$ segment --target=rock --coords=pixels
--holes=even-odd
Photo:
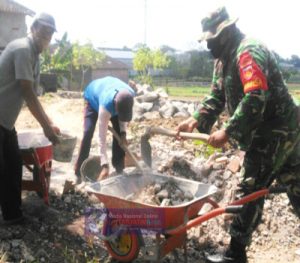
[[[163,199],[160,205],[161,206],[169,206],[171,204],[171,200],[167,198]]]
[[[12,247],[15,248],[19,247],[21,243],[21,240],[12,240],[11,243]]]
[[[228,161],[228,157],[224,156],[220,157],[219,157],[215,159],[215,162],[218,163],[227,163]]]
[[[151,111],[153,108],[153,103],[151,102],[144,102],[140,104],[140,107],[142,107],[145,113],[146,112]]]
[[[224,163],[214,163],[212,167],[214,170],[219,170],[224,169],[225,166]]]
[[[155,184],[153,190],[154,188],[154,193],[157,194],[162,188],[163,187],[159,184],[157,183]]]
[[[190,115],[187,111],[183,110],[179,111],[176,113],[174,115],[175,118],[179,117],[183,117],[186,118],[190,116]]]
[[[189,191],[185,191],[184,194],[184,198],[189,199],[187,200],[192,200],[194,197],[194,195]]]
[[[232,177],[232,172],[229,170],[227,170],[224,172],[223,179],[226,180],[230,179],[231,175]]]
[[[65,203],[71,203],[72,201],[72,199],[70,195],[69,195],[65,197],[64,200]]]
[[[160,115],[159,112],[155,111],[153,112],[147,112],[143,114],[143,117],[147,120],[160,119]]]
[[[142,102],[153,102],[157,100],[159,96],[156,92],[148,92],[150,93],[146,93],[143,95],[139,96],[135,98],[137,101],[141,103]]]
[[[163,105],[159,111],[160,115],[164,118],[169,118],[171,117],[176,113],[177,109],[172,104],[168,103],[167,102],[164,106]]]
[[[165,189],[161,190],[161,191],[157,193],[157,197],[161,199],[163,199],[168,198],[169,194],[167,190]]]
[[[159,88],[154,91],[160,96],[158,97],[163,98],[167,99],[169,97],[165,90],[163,88]]]
[[[233,173],[235,173],[239,171],[241,166],[240,163],[240,158],[236,156],[232,158],[227,166],[227,169],[231,171]]]
[[[183,199],[184,195],[182,191],[178,189],[175,191],[175,199]]]

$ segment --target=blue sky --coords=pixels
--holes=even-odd
[[[238,25],[243,32],[250,36],[260,39],[281,56],[287,58],[294,54],[300,56],[300,40],[298,26],[300,24],[299,7],[298,0],[281,0],[271,1],[255,0],[251,1],[233,0],[115,0],[78,0],[74,1],[62,0],[14,0],[37,12],[46,11],[55,17],[58,30],[55,37],[60,38],[64,32],[68,32],[70,41],[79,41],[83,43],[90,41],[96,46],[117,47],[132,47],[137,43],[145,43],[152,48],[157,48],[162,45],[168,45],[179,50],[186,50],[200,47],[196,40],[201,34],[200,20],[217,6],[225,5],[230,15],[239,18]]]

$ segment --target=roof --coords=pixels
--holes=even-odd
[[[32,16],[36,15],[35,14],[35,12],[16,2],[12,0],[0,0],[0,11],[4,12],[13,13],[22,14]]]
[[[112,58],[108,56],[106,56],[104,60],[97,66],[96,65],[96,69],[124,69],[128,70],[130,68],[127,65],[121,62],[116,59]]]
[[[108,56],[113,57],[111,58],[122,59],[133,59],[134,55],[134,52],[132,50],[128,49],[109,48],[108,48],[97,48],[106,54]]]

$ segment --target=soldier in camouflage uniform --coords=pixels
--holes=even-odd
[[[201,132],[209,133],[219,114],[226,108],[231,117],[221,130],[214,132],[210,135],[209,142],[213,147],[221,147],[231,138],[236,140],[242,150],[246,151],[242,172],[243,178],[240,186],[243,194],[248,194],[263,188],[269,187],[275,179],[281,184],[287,186],[288,196],[296,214],[300,217],[300,111],[295,102],[289,94],[278,65],[274,56],[263,44],[255,40],[245,37],[236,26],[236,20],[230,19],[225,7],[218,9],[202,20],[203,35],[200,41],[207,40],[207,47],[216,59],[210,95],[206,97],[192,117],[183,122],[177,127],[178,131],[192,131],[195,127]],[[213,255],[206,258],[210,262],[247,262],[245,247],[250,243],[252,233],[260,222],[265,198],[260,199],[244,205],[241,213],[234,218],[230,231],[231,237],[230,245],[224,255]]]

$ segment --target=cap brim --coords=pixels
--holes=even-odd
[[[56,27],[55,27],[51,24],[41,20],[38,20],[38,22],[42,25],[50,28],[54,30],[54,32],[58,32],[57,31]]]
[[[238,20],[238,18],[233,18],[235,19],[230,19],[224,22],[217,27],[220,29],[217,29],[216,33],[210,32],[212,31],[207,31],[202,34],[198,40],[198,42],[200,42],[215,38],[223,31],[223,29],[231,25],[236,23]]]

